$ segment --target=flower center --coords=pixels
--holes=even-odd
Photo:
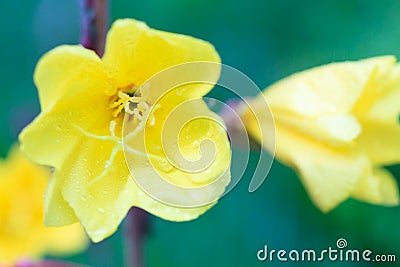
[[[122,111],[123,110],[127,113],[134,116],[134,119],[138,120],[142,120],[143,118],[144,113],[149,110],[149,106],[147,102],[145,101],[143,97],[137,96],[132,96],[130,92],[128,91],[124,92],[125,90],[123,89],[129,89],[130,87],[128,88],[123,88],[122,90],[118,90],[117,96],[117,100],[113,101],[109,106],[109,108],[114,110],[113,113],[113,117],[117,117]]]

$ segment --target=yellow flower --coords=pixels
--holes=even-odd
[[[134,181],[125,162],[122,144],[122,126],[125,113],[129,113],[138,122],[134,131],[137,136],[146,131],[146,150],[151,162],[144,162],[147,156],[132,149],[133,157],[136,161],[131,165],[135,171],[152,176],[154,168],[166,180],[185,187],[196,187],[208,184],[223,174],[230,164],[230,147],[224,128],[206,119],[199,119],[186,125],[180,133],[178,145],[184,156],[194,160],[199,153],[199,139],[213,139],[217,151],[216,159],[209,169],[201,175],[184,173],[171,164],[162,150],[161,131],[168,114],[179,104],[191,99],[203,97],[212,87],[208,85],[188,85],[185,90],[174,90],[158,101],[155,108],[155,100],[162,94],[155,88],[142,88],[140,94],[136,91],[153,75],[169,67],[185,62],[202,61],[220,62],[219,56],[212,45],[204,41],[187,36],[150,29],[145,23],[129,19],[115,21],[108,34],[104,57],[100,58],[92,51],[79,46],[60,46],[44,55],[39,62],[35,71],[34,80],[38,90],[42,113],[20,134],[22,149],[34,162],[54,167],[55,170],[46,194],[45,209],[45,225],[64,225],[73,223],[79,220],[93,241],[98,242],[113,233],[131,206],[140,207],[164,219],[182,221],[194,219],[211,207],[216,201],[204,206],[183,208],[168,205],[149,196]],[[193,112],[218,119],[203,102],[196,101],[184,114]],[[225,174],[224,188],[229,180],[229,170]],[[150,119],[143,124],[143,119],[147,115]],[[170,194],[160,189],[164,195]],[[216,192],[225,189],[215,188]]]
[[[50,174],[50,170],[46,168],[32,164],[15,146],[10,152],[8,158],[0,162],[0,266],[5,265],[12,265],[21,259],[37,259],[48,253],[53,254],[60,254],[77,252],[84,249],[87,244],[86,236],[81,226],[77,224],[59,228],[53,227],[45,227],[43,224],[43,196]]]
[[[284,79],[269,87],[251,103],[256,115],[258,107],[266,100],[269,104],[275,121],[276,131],[276,159],[296,169],[313,202],[323,211],[328,211],[349,197],[373,203],[391,206],[399,204],[398,188],[394,177],[382,167],[400,162],[400,127],[399,123],[400,105],[400,66],[392,55],[353,62],[334,63],[301,72]],[[267,135],[261,135],[254,115],[248,110],[243,113],[243,117],[249,131],[256,139],[264,141],[265,147],[273,147]],[[261,125],[267,128],[272,125]]]

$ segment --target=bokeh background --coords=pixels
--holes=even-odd
[[[145,255],[148,266],[178,267],[183,266],[357,266],[400,266],[400,208],[387,208],[374,206],[349,199],[329,214],[324,214],[314,207],[295,173],[290,169],[275,162],[267,179],[259,190],[250,194],[247,190],[251,175],[243,177],[239,184],[212,209],[195,221],[184,223],[173,223],[151,216],[151,228],[145,247]],[[300,70],[335,61],[354,60],[373,56],[391,54],[400,56],[400,0],[327,0],[323,1],[303,0],[248,0],[244,1],[230,0],[148,0],[144,1],[112,0],[111,5],[111,19],[130,17],[145,21],[153,28],[190,35],[210,41],[218,50],[224,63],[243,71],[262,89],[281,78]],[[11,144],[15,141],[20,130],[40,112],[37,93],[32,81],[32,76],[36,62],[43,53],[60,44],[76,44],[79,40],[80,31],[78,1],[74,0],[24,0],[20,1],[2,0],[0,4],[0,86],[0,155],[5,156]],[[398,264],[349,262],[298,263],[258,262],[256,254],[265,244],[274,249],[323,249],[335,246],[337,238],[346,238],[350,248],[369,249],[375,253],[396,254]],[[123,224],[117,233],[100,244],[92,244],[87,251],[63,259],[73,262],[102,267],[111,266],[123,266],[123,256],[125,252]],[[400,167],[389,167],[400,179]],[[251,160],[249,174],[256,161]],[[252,152],[252,158],[257,158],[257,152]]]

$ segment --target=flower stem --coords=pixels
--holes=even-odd
[[[94,50],[99,56],[103,55],[104,51],[106,35],[109,21],[109,5],[108,0],[80,0],[81,16],[81,38],[80,42],[86,48]]]
[[[129,239],[127,239],[127,246],[126,257],[127,259],[126,266],[135,267],[141,267],[145,266],[144,253],[144,244],[145,238],[149,230],[149,214],[145,211],[141,209],[136,207],[132,207],[127,216],[126,226],[126,230],[125,235],[129,236]]]

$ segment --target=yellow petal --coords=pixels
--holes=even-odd
[[[79,101],[70,101],[70,96],[66,96],[63,100],[53,105],[54,109],[43,112],[28,126],[24,129],[20,136],[21,144],[21,148],[27,155],[38,163],[55,167],[55,174],[51,179],[46,193],[45,212],[45,219],[46,225],[53,226],[58,226],[72,223],[77,221],[75,213],[61,195],[61,189],[64,185],[65,178],[69,175],[65,169],[65,165],[68,165],[71,156],[78,150],[84,149],[84,136],[80,129],[92,128],[94,133],[104,136],[110,136],[108,119],[112,118],[106,107],[101,113],[101,109],[95,104],[90,104],[90,100],[102,104],[101,99],[90,97],[84,104]],[[88,116],[87,111],[97,115]],[[97,123],[96,127],[90,127]]]
[[[392,124],[388,124],[373,122],[368,122],[364,121],[362,125],[363,132],[357,140],[357,145],[358,149],[364,151],[372,161],[375,165],[387,165],[396,164],[400,162],[400,127],[398,123],[394,122]]]
[[[364,109],[359,114],[363,130],[362,135],[358,138],[357,143],[359,149],[363,149],[373,161],[377,165],[386,165],[395,164],[400,162],[400,124],[399,120],[400,112],[400,65],[398,65],[390,72],[391,77],[386,77],[386,80],[380,80],[381,87],[385,87],[377,94],[370,94],[363,98],[363,105]]]
[[[129,209],[133,205],[134,197],[131,182],[128,178],[129,174],[125,162],[122,151],[117,151],[114,158],[112,157],[113,151],[116,147],[114,143],[110,142],[100,142],[94,139],[83,140],[86,149],[78,149],[70,156],[70,160],[64,165],[65,170],[55,173],[55,177],[64,179],[64,185],[62,188],[62,195],[68,202],[75,212],[81,223],[94,242],[98,242],[110,235],[115,231]],[[60,177],[63,173],[68,174],[68,176]]]
[[[87,79],[72,79],[64,82],[68,85],[68,90],[64,91],[62,97],[52,104],[51,109],[45,110],[29,125],[20,133],[21,148],[31,159],[40,164],[47,165],[55,167],[55,174],[51,179],[49,186],[46,192],[45,215],[45,221],[47,225],[58,226],[76,222],[76,215],[74,211],[66,201],[62,195],[62,188],[65,184],[66,177],[69,177],[68,168],[68,164],[71,164],[70,158],[79,151],[85,149],[85,142],[86,138],[81,129],[90,129],[94,135],[110,138],[110,122],[112,119],[112,112],[108,109],[109,101],[109,97],[103,93],[109,89],[106,76],[98,77],[95,75],[91,81],[89,75]]]
[[[149,28],[145,23],[131,19],[122,19],[114,22],[108,34],[107,39],[105,53],[103,59],[105,63],[110,69],[113,76],[117,84],[121,87],[131,85],[141,86],[148,79],[155,74],[172,66],[183,63],[197,61],[204,61],[221,62],[218,54],[210,43],[189,36],[165,32]],[[203,86],[197,86],[197,96],[204,96],[213,86],[205,85]],[[159,94],[155,89],[149,91],[149,99],[156,99]]]
[[[138,41],[141,35],[150,29],[148,27],[145,23],[129,19],[122,19],[114,22],[108,32],[106,42],[105,52],[103,57],[103,61],[110,69],[113,78],[118,86],[127,86],[134,83],[137,85],[137,81],[133,80],[139,69],[136,58],[137,54],[136,50]]]
[[[102,119],[104,123],[99,125],[92,130],[96,133],[101,134],[108,132],[111,115],[107,107],[110,101],[106,94],[112,89],[109,79],[96,60],[95,64],[81,54],[88,54],[87,57],[97,57],[92,53],[78,46],[62,46],[51,51],[42,58],[34,74],[43,108],[41,113],[31,124],[24,128],[19,137],[21,144],[21,150],[32,160],[40,164],[54,167],[59,170],[75,146],[79,144],[79,135],[76,130],[77,125],[86,129],[97,123],[100,116],[109,115]],[[61,66],[66,67],[61,69],[57,67],[58,61]],[[98,133],[99,129],[104,131]]]
[[[349,197],[355,188],[358,180],[362,178],[370,166],[369,160],[361,154],[350,149],[340,148],[334,148],[320,144],[306,137],[294,133],[277,125],[276,146],[277,150],[276,155],[279,160],[293,167],[297,170],[302,181],[315,205],[325,212],[330,210]]]
[[[272,109],[278,112],[284,111],[295,116],[305,116],[311,118],[327,115],[336,114],[348,114],[353,108],[365,89],[373,73],[382,66],[391,66],[396,59],[391,56],[380,57],[354,62],[350,62],[334,63],[310,69],[293,75],[278,82],[267,89],[263,93]]]
[[[118,147],[123,148],[119,143],[118,136],[112,136],[111,121],[113,120],[117,124],[116,133],[121,132],[122,118],[112,118],[112,111],[108,108],[109,98],[96,92],[84,90],[78,94],[70,93],[65,93],[63,99],[54,104],[52,109],[41,114],[37,120],[28,127],[21,136],[22,142],[27,143],[25,149],[36,161],[43,157],[43,162],[48,164],[53,160],[55,171],[47,193],[45,218],[48,225],[61,225],[70,223],[69,219],[74,213],[94,241],[98,241],[113,233],[133,203],[124,187],[127,182],[128,171],[121,151],[118,152]],[[59,154],[60,160],[55,162],[54,158]],[[92,86],[96,86],[95,80]]]
[[[82,228],[78,225],[71,226],[64,229],[58,228],[48,228],[43,225],[43,196],[50,173],[49,169],[33,164],[14,146],[10,152],[7,159],[0,162],[0,264],[13,264],[18,260],[25,258],[34,259],[38,259],[49,253],[55,252],[64,254],[68,253],[77,252],[85,248],[87,244],[87,240]]]
[[[298,117],[296,116],[286,114],[283,112],[276,111],[274,114],[274,118],[277,124],[284,126],[293,131],[296,131],[309,136],[317,141],[323,142],[335,146],[342,146],[349,145],[361,134],[361,126],[356,117],[352,115],[326,115],[315,118]]]
[[[204,213],[209,209],[216,204],[216,201],[212,203],[200,207],[190,208],[185,208],[172,206],[161,202],[154,199],[144,192],[138,187],[136,183],[133,183],[134,190],[132,191],[136,192],[137,197],[134,206],[144,209],[154,215],[166,220],[175,221],[179,222],[192,220],[197,218]]]
[[[72,253],[77,253],[85,249],[88,244],[88,240],[82,226],[78,223],[74,224],[60,227],[48,227],[47,242],[48,250],[51,255],[58,255],[58,256],[71,254]],[[64,242],[60,242],[61,239]]]
[[[68,203],[62,196],[61,191],[63,184],[62,177],[56,176],[58,175],[53,175],[50,179],[45,195],[45,200],[44,213],[45,215],[44,222],[46,226],[59,226],[68,225],[79,221],[74,212]]]
[[[23,130],[19,137],[21,144],[21,150],[32,160],[39,164],[55,167],[57,169],[61,168],[68,156],[71,152],[75,145],[79,144],[79,137],[75,135],[70,126],[64,123],[68,123],[71,117],[69,113],[60,113],[49,110],[48,112],[43,112],[29,125],[25,128]]]
[[[400,79],[400,66],[396,61],[395,57],[391,57],[391,61],[387,60],[386,64],[381,64],[377,65],[368,82],[364,90],[362,95],[354,108],[353,112],[358,116],[362,117],[378,102],[381,97],[385,97],[390,91],[394,90],[398,87]],[[385,115],[393,116],[393,114],[388,113]],[[375,60],[373,58],[369,60]]]
[[[79,89],[84,90],[89,88],[92,90],[106,89],[106,87],[97,87],[90,84],[92,80],[104,80],[106,75],[100,59],[93,51],[84,48],[80,46],[64,45],[65,46],[60,46],[46,53],[39,61],[35,69],[34,80],[38,90],[42,111],[50,108],[52,104],[53,104],[63,97],[64,93]]]
[[[352,197],[357,199],[375,204],[391,206],[399,205],[399,198],[398,185],[395,179],[392,174],[388,171],[384,169],[380,168],[376,168],[363,177],[363,178],[359,180],[355,189],[352,193]]]

